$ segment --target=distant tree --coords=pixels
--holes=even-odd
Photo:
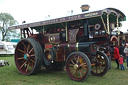
[[[15,20],[14,20],[13,16],[12,16],[8,13],[0,13],[0,28],[2,35],[2,41],[9,41],[10,37],[14,36],[15,38],[16,35],[16,31],[12,30],[9,30],[8,27],[14,25],[18,24],[19,23]],[[13,35],[14,33],[15,35]]]
[[[16,38],[20,39],[20,30],[9,30],[7,33],[7,34],[4,40],[7,41],[12,41],[9,39],[18,39]]]

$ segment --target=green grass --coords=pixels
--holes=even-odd
[[[48,71],[44,69],[41,70],[38,74],[34,75],[27,76],[25,75],[21,75],[18,71],[16,67],[14,62],[14,58],[13,56],[9,57],[5,56],[7,57],[0,57],[0,61],[1,60],[9,61],[9,64],[12,66],[8,66],[0,67],[0,85],[128,85],[128,69],[127,69],[124,71],[118,70],[113,68],[117,67],[116,66],[116,65],[114,61],[112,63],[112,69],[108,71],[109,72],[105,75],[101,77],[94,76],[90,75],[88,79],[82,82],[77,82],[70,79],[67,74],[66,71]],[[123,64],[126,66],[126,63]]]

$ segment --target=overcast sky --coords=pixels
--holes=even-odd
[[[111,7],[114,8],[121,10],[127,17],[128,13],[128,7],[127,0],[0,0],[0,12],[4,12],[9,13],[19,22],[20,25],[24,20],[28,23],[34,22],[41,21],[49,19],[63,17],[69,15],[70,15],[69,11],[73,10],[73,14],[80,14],[81,12],[81,8],[80,10],[81,5],[86,4],[90,5],[90,11],[93,11],[102,9]],[[123,27],[120,29],[123,31],[127,31],[128,27],[128,21],[127,21],[123,23]],[[50,18],[45,18],[49,16],[47,15],[50,15]]]

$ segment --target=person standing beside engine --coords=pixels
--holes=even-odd
[[[128,43],[126,43],[124,50],[124,51],[126,58],[127,65],[126,69],[128,69]]]
[[[121,70],[125,70],[125,68],[123,64],[124,57],[123,59],[123,57],[125,56],[121,55],[120,54],[120,58],[118,59],[121,69]]]
[[[119,69],[119,63],[118,59],[120,58],[119,50],[115,45],[114,47],[114,55],[115,61],[117,65],[117,68],[115,69]]]
[[[121,55],[122,55],[124,59],[124,63],[125,61],[125,55],[124,50],[125,46],[123,45],[126,45],[122,43],[119,49],[120,56]]]

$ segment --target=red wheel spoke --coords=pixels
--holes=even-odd
[[[29,66],[32,68],[30,69],[32,69],[34,65],[33,66],[33,62],[30,62]]]
[[[28,42],[27,53],[28,53],[30,45]]]
[[[73,67],[75,65],[72,64],[70,64],[68,65]]]
[[[76,70],[73,68],[74,67],[70,68],[70,71]]]
[[[83,59],[81,57],[80,56],[79,61],[81,64]]]
[[[34,64],[35,61],[31,59],[29,60],[32,61]]]
[[[30,55],[30,59],[31,59],[35,61],[35,56],[31,57]]]
[[[34,66],[34,63],[32,63],[32,67],[31,68],[35,67]]]
[[[86,63],[84,63],[79,66],[86,66],[87,67]]]
[[[73,65],[75,64],[72,59],[71,61]]]
[[[24,43],[22,43],[24,47],[24,51],[25,50],[27,49]]]
[[[17,50],[25,54],[26,52],[20,49]]]
[[[29,55],[34,49],[33,47],[29,52]]]
[[[83,75],[84,73],[82,69],[78,69],[80,70]]]
[[[82,76],[82,72],[79,68],[80,76],[81,78]]]
[[[26,49],[26,47],[24,43],[22,43],[25,49]]]
[[[21,57],[16,59],[21,60],[25,58],[23,57]]]
[[[76,62],[77,62],[77,65],[79,60],[79,55]]]
[[[30,57],[35,56],[35,54],[31,54],[33,55],[29,55]]]
[[[74,70],[73,75],[76,73],[76,70]]]
[[[27,64],[26,73],[28,71],[29,63]]]
[[[78,64],[79,59],[79,55],[78,58],[75,57],[76,64]]]
[[[76,64],[78,64],[77,61],[76,57],[74,57]]]
[[[28,62],[26,61],[19,67],[21,68]]]
[[[73,70],[75,71],[72,73],[74,77],[77,77],[78,79],[78,74],[77,70]]]

